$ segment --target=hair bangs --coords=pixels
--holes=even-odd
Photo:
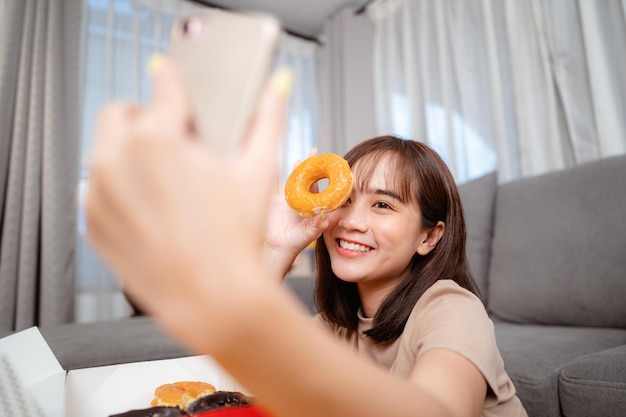
[[[384,176],[386,180],[386,188],[398,195],[400,200],[403,204],[414,203],[418,203],[419,189],[419,183],[415,165],[413,160],[409,154],[386,149],[381,149],[370,152],[351,163],[351,167],[355,178],[355,186],[361,190],[365,190],[369,188],[371,179],[376,171],[381,168],[384,169]]]

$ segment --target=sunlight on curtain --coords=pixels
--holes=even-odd
[[[103,104],[112,99],[146,102],[150,93],[145,69],[149,58],[154,52],[163,51],[166,47],[170,29],[175,17],[186,4],[179,2],[151,0],[86,0],[83,63],[84,67],[82,132],[81,137],[81,172],[79,185],[77,258],[76,301],[76,321],[85,322],[118,318],[131,315],[131,310],[116,279],[91,248],[86,238],[86,221],[83,209],[89,178],[88,166],[91,149],[91,136],[97,114]]]
[[[145,69],[150,56],[155,52],[166,50],[172,25],[176,17],[202,7],[180,0],[87,0],[85,21],[83,121],[81,159],[81,178],[79,190],[76,309],[77,321],[83,322],[118,318],[130,315],[131,310],[116,280],[88,244],[85,234],[86,228],[85,215],[83,210],[89,175],[88,166],[94,120],[100,107],[110,99],[119,99],[146,102],[150,95],[149,80]],[[287,65],[294,70],[294,87],[290,107],[290,117],[279,157],[283,181],[291,168],[292,162],[318,143],[317,52],[317,44],[286,35],[277,54],[275,65]]]
[[[626,12],[623,0],[596,2],[563,0],[516,2],[485,0],[455,0],[435,2],[424,0],[386,0],[370,8],[369,15],[375,24],[374,63],[378,129],[382,133],[395,133],[405,137],[428,142],[445,158],[458,182],[462,183],[497,169],[500,182],[563,168],[603,157],[626,152],[626,84],[622,75],[626,72]]]
[[[281,183],[285,182],[292,169],[293,163],[304,155],[308,155],[310,148],[318,146],[319,128],[319,107],[318,84],[318,45],[313,42],[304,40],[291,36],[285,36],[282,42],[275,61],[275,67],[286,66],[292,69],[294,74],[294,85],[290,105],[290,119],[287,127],[286,138],[282,143],[280,151]]]
[[[451,50],[448,45],[454,41],[454,35],[450,27],[452,23],[443,21],[442,2],[385,1],[371,10],[370,15],[375,22],[374,71],[376,87],[378,126],[380,133],[393,133],[403,137],[427,142],[445,159],[459,183],[483,175],[496,169],[494,132],[484,114],[469,101],[476,100],[483,106],[489,106],[489,98],[479,91],[485,87],[484,82],[461,84],[464,74],[456,72],[455,67],[462,64],[479,71],[485,64],[480,54],[466,55],[460,50]],[[465,16],[471,23],[477,16]],[[463,42],[471,42],[467,37]]]

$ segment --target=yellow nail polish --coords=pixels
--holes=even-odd
[[[321,210],[321,212],[320,216],[322,220],[325,220],[326,218],[326,212],[325,210]]]
[[[272,90],[282,97],[287,97],[290,95],[293,83],[293,76],[292,72],[289,68],[285,67],[281,67],[274,72],[270,82]]]
[[[152,55],[148,62],[147,68],[148,74],[153,75],[159,72],[162,67],[163,67],[164,59],[163,55],[157,53],[157,54]]]

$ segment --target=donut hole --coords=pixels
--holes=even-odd
[[[318,188],[318,189],[317,193],[321,193],[323,191],[328,187],[329,183],[329,179],[327,178],[322,178],[319,180],[311,186],[310,192],[315,193],[313,190],[315,186],[316,184]]]

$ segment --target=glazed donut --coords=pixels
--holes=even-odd
[[[194,401],[201,397],[212,394],[216,391],[215,387],[211,384],[199,381],[182,381],[173,383],[161,385],[155,389],[154,397],[150,406],[163,406],[178,407],[184,410]]]
[[[331,211],[343,205],[352,193],[353,181],[352,173],[348,162],[339,155],[328,153],[309,157],[296,167],[289,176],[285,185],[285,197],[288,204],[300,217],[311,217],[323,211]],[[309,190],[316,182],[324,178],[328,178],[328,186],[322,191],[318,193],[313,193]]]

